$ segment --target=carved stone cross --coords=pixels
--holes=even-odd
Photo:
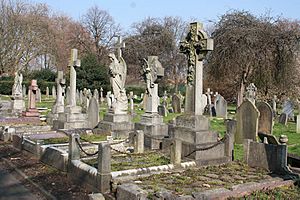
[[[78,67],[80,67],[81,63],[81,62],[78,58],[78,50],[76,49],[72,49],[71,52],[71,57],[69,62],[70,72],[70,105],[71,107],[76,106],[76,72],[75,68]]]
[[[186,54],[188,61],[187,84],[187,88],[185,106],[185,112],[189,113],[193,113],[196,115],[202,115],[201,97],[203,93],[203,60],[208,51],[213,51],[213,39],[209,39],[207,35],[203,30],[203,24],[196,22],[190,24],[190,30],[186,37],[184,41],[180,42],[180,52]]]
[[[122,49],[126,48],[125,47],[125,41],[124,43],[121,36],[117,36],[118,38],[116,46],[117,52],[117,57],[119,60],[121,56],[122,58]]]

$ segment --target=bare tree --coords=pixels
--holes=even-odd
[[[94,48],[95,51],[99,62],[107,59],[107,50],[112,47],[111,46],[113,43],[113,39],[115,36],[120,34],[120,29],[119,25],[117,25],[111,16],[107,11],[101,9],[97,6],[94,6],[89,9],[88,9],[87,13],[83,16],[81,22],[86,29],[90,34],[93,40]]]

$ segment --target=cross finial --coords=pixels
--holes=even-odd
[[[122,58],[122,49],[126,48],[125,47],[125,41],[124,43],[121,36],[117,36],[118,38],[116,46],[117,52],[117,57],[119,60],[121,56]]]
[[[69,66],[78,67],[82,66],[81,65],[81,62],[78,58],[78,50],[76,49],[71,49],[71,56],[69,64]]]

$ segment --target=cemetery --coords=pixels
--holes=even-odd
[[[97,57],[84,57],[83,48],[68,48],[68,54],[63,56],[64,66],[51,73],[55,76],[49,84],[45,79],[50,75],[42,76],[43,71],[34,78],[25,70],[20,67],[13,70],[12,86],[0,94],[0,169],[8,171],[12,174],[40,199],[57,199],[130,200],[163,199],[168,200],[237,199],[300,199],[299,183],[300,179],[300,112],[299,99],[279,91],[266,97],[262,82],[247,77],[247,71],[243,71],[234,92],[237,97],[230,96],[230,90],[224,90],[225,86],[209,79],[207,66],[209,62],[219,62],[212,53],[220,51],[219,38],[207,32],[201,22],[186,23],[186,29],[175,50],[181,56],[185,70],[181,86],[169,78],[170,72],[162,54],[142,54],[139,59],[129,56],[135,45],[115,34],[112,48],[104,52],[106,61],[100,62],[103,66],[93,64],[98,62]],[[87,68],[94,70],[98,67],[106,67],[100,71],[92,71],[87,77]],[[133,79],[140,84],[136,88],[129,84]],[[0,83],[3,88],[5,83],[1,78]],[[101,74],[101,79],[95,76]],[[132,60],[138,64],[133,65]]]

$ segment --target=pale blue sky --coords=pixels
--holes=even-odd
[[[147,17],[179,16],[185,20],[196,19],[206,24],[210,20],[216,20],[227,11],[231,9],[245,10],[250,12],[255,15],[260,15],[270,10],[271,16],[280,16],[291,19],[300,19],[300,0],[31,0],[31,2],[40,2],[47,3],[54,11],[63,13],[77,20],[87,11],[87,9],[94,5],[98,5],[102,10],[107,10],[117,23],[119,23],[126,30],[132,23],[141,21]]]

